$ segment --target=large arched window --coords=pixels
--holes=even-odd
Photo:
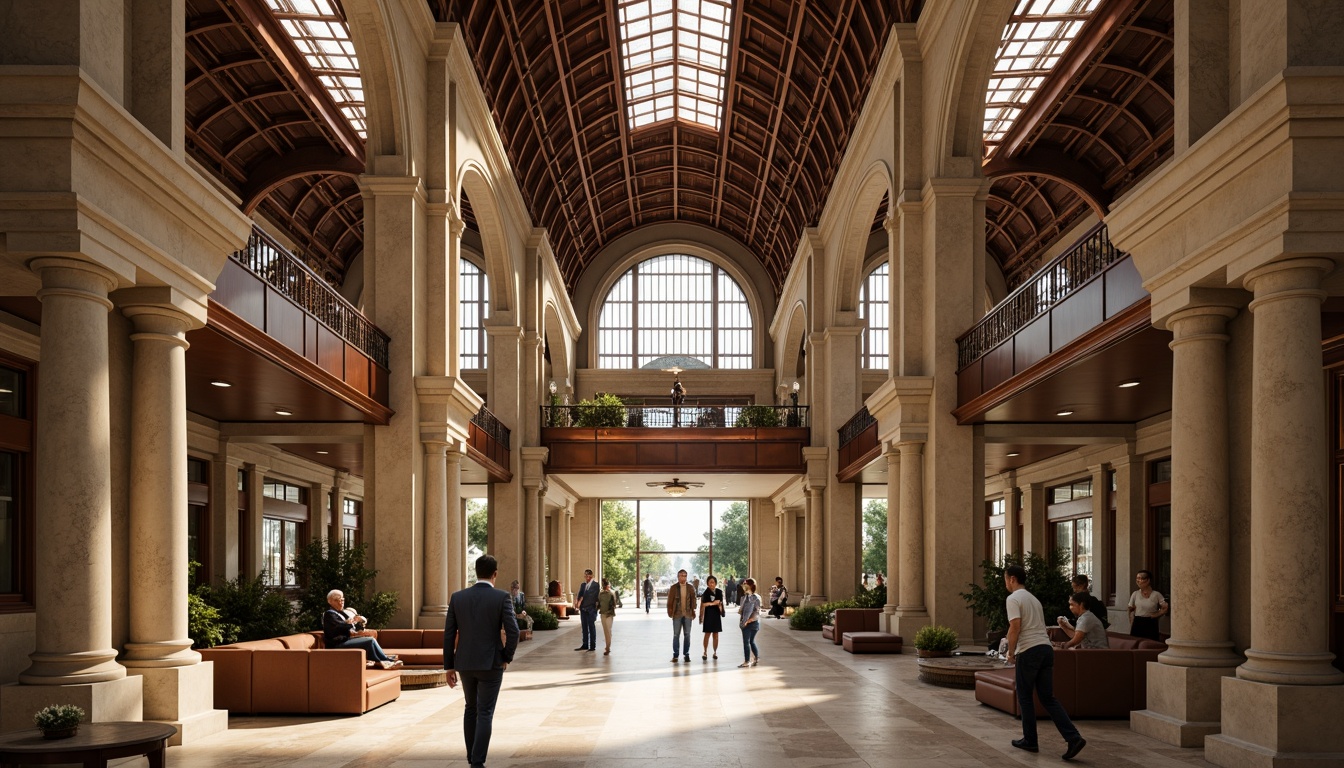
[[[489,313],[488,285],[486,273],[476,264],[464,258],[460,262],[459,278],[460,284],[459,318],[460,324],[460,368],[465,369],[485,369],[487,361],[487,341],[485,329],[485,320]]]
[[[635,265],[615,282],[602,303],[598,323],[598,368],[639,368],[660,357],[678,355],[694,357],[715,368],[747,369],[753,365],[752,315],[745,294],[733,278],[714,263],[691,255],[677,254],[654,257]]]
[[[887,370],[889,365],[890,343],[890,332],[889,309],[890,300],[889,275],[889,263],[884,261],[869,272],[860,290],[859,316],[867,321],[867,327],[863,335],[862,368],[867,369]]]

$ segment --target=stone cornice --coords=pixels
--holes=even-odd
[[[865,402],[870,414],[878,421],[879,442],[893,444],[904,442],[926,440],[929,430],[929,404],[932,397],[934,382],[933,377],[894,377],[884,382]]]

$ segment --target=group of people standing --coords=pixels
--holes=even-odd
[[[673,620],[672,664],[680,660],[689,663],[691,620],[695,620],[702,628],[702,660],[708,661],[712,642],[714,659],[718,659],[719,636],[722,631],[722,619],[727,615],[725,594],[718,586],[716,577],[708,576],[704,592],[698,595],[696,587],[687,581],[687,573],[684,569],[677,572],[678,581],[669,587],[666,600],[667,615]],[[742,633],[744,661],[739,667],[756,666],[759,662],[759,651],[755,640],[759,625],[761,606],[754,579],[746,578],[738,585],[740,592],[739,627]]]

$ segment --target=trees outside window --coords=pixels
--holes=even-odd
[[[885,573],[887,569],[888,523],[888,508],[887,501],[883,499],[868,499],[863,508],[863,550],[862,571],[868,574]]]

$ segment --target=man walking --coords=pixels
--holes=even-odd
[[[691,626],[696,617],[696,593],[691,584],[687,583],[687,571],[683,569],[678,571],[678,581],[669,588],[666,600],[667,612],[668,616],[673,619],[673,648],[672,663],[678,662],[678,635],[681,634],[683,638],[680,654],[686,663],[690,661],[689,652]]]
[[[738,584],[730,573],[724,587],[726,600],[731,604],[736,604],[736,601],[738,589]]]
[[[649,614],[651,604],[654,594],[654,587],[651,576],[647,575],[643,583],[643,591],[644,603],[646,610],[646,615]]]
[[[574,607],[580,614],[582,631],[581,644],[575,651],[595,651],[596,643],[596,622],[598,611],[598,596],[599,588],[593,579],[593,571],[589,569],[584,571],[584,582],[576,593]]]
[[[443,656],[448,686],[455,688],[460,678],[465,698],[463,729],[468,762],[474,768],[484,768],[491,736],[493,716],[504,672],[513,658],[520,637],[510,594],[494,587],[497,571],[497,560],[492,556],[484,555],[477,559],[475,566],[477,581],[473,586],[452,594],[445,620]],[[506,637],[501,644],[501,629]]]
[[[1087,744],[1053,693],[1053,648],[1047,635],[1041,602],[1025,588],[1026,572],[1021,565],[1009,565],[1004,572],[1004,584],[1009,591],[1006,606],[1009,623],[1006,659],[1010,664],[1016,661],[1015,681],[1024,738],[1010,742],[1015,747],[1030,752],[1038,752],[1036,713],[1032,696],[1033,690],[1068,746],[1062,758],[1071,761]]]

